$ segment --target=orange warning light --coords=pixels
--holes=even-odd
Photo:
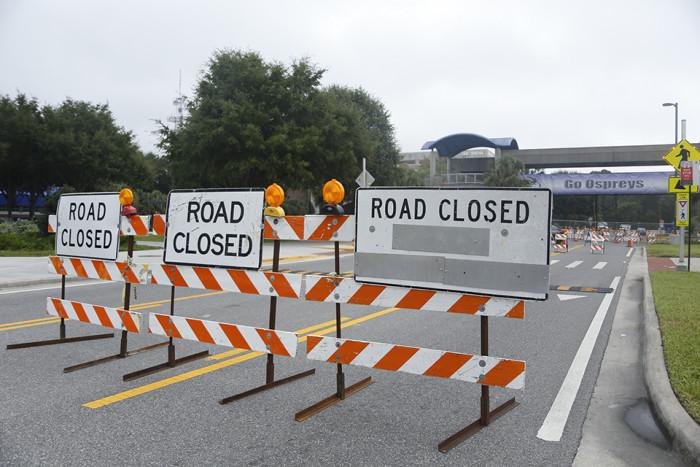
[[[332,179],[325,183],[323,187],[323,198],[326,203],[333,205],[340,205],[343,200],[345,195],[345,191],[343,186],[337,179]]]
[[[133,204],[134,198],[133,192],[128,188],[123,188],[119,193],[119,201],[122,206],[129,206]]]
[[[266,188],[265,193],[265,199],[268,206],[273,207],[280,207],[285,199],[285,194],[283,189],[279,184],[273,183]]]

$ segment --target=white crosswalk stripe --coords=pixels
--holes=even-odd
[[[602,269],[609,263],[605,262],[598,262],[594,267],[593,265],[593,269],[601,270]]]
[[[559,262],[561,260],[558,260],[554,259],[556,260],[551,260],[550,263],[550,265],[553,265]]]
[[[574,261],[566,266],[567,269],[571,269],[575,268],[584,262],[582,261]]]

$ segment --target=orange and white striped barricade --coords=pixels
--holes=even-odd
[[[554,238],[552,244],[553,249],[558,252],[563,253],[568,252],[568,240],[566,234],[554,234]]]
[[[223,346],[290,357],[295,357],[298,343],[298,336],[292,332],[211,321],[199,319],[150,313],[148,332],[153,334],[165,336],[171,338],[190,340],[213,345]]]
[[[648,244],[652,244],[656,242],[656,231],[648,231],[647,236],[647,242]]]
[[[48,297],[46,311],[48,315],[66,319],[75,320],[85,323],[94,324],[113,329],[136,333],[140,332],[142,320],[141,313],[131,311],[118,308],[106,307],[79,302]]]
[[[598,253],[603,254],[605,251],[605,238],[603,235],[596,233],[591,233],[591,253]]]
[[[524,319],[524,300],[466,294],[462,293],[360,283],[351,278],[340,277],[332,275],[323,276],[310,274],[305,276],[306,289],[305,300],[408,309],[434,311],[481,316],[505,317],[520,319]]]
[[[59,201],[59,210],[60,218],[56,215],[49,216],[47,229],[49,233],[58,233],[65,238],[60,244],[62,257],[66,256],[65,252],[70,248],[75,248],[88,258],[97,256],[97,246],[92,244],[94,238],[91,231],[91,243],[89,247],[85,242],[79,242],[75,239],[71,239],[71,233],[70,228],[75,226],[75,222],[81,222],[89,227],[91,223],[88,218],[94,219],[92,223],[97,224],[97,217],[100,217],[99,223],[105,232],[109,230],[110,240],[117,240],[121,218],[121,208],[118,193],[74,193],[66,195],[62,195]],[[66,330],[65,317],[61,316],[59,327],[59,339],[54,339],[20,343],[6,345],[8,350],[100,339],[115,337],[113,333],[107,333],[66,338]],[[61,264],[61,260],[56,257],[58,267],[62,272],[58,272],[61,276],[61,300],[66,300],[66,278],[65,269]],[[104,242],[100,242],[100,248],[104,254],[118,254],[118,244],[106,246]],[[96,206],[101,206],[96,209],[104,209],[99,216],[95,215]],[[58,224],[61,218],[64,226]],[[56,245],[58,253],[59,242],[57,240]],[[87,235],[86,231],[82,231],[83,236]],[[94,260],[100,262],[99,258]]]
[[[502,387],[510,389],[522,389],[524,385],[526,364],[522,361],[460,353],[394,344],[309,335],[306,342],[307,359],[339,364],[348,364],[390,371],[404,372],[416,375],[452,379],[484,385]]]
[[[356,193],[356,225],[355,278],[332,275],[309,274],[305,276],[305,300],[478,315],[481,323],[481,356],[387,343],[311,335],[307,337],[307,358],[339,365],[352,365],[474,382],[481,385],[481,418],[438,445],[439,451],[446,452],[488,424],[490,419],[517,406],[515,398],[490,411],[489,385],[518,389],[524,385],[525,362],[489,356],[488,333],[489,317],[524,318],[524,298],[546,299],[548,286],[548,258],[551,194],[545,190],[513,193],[494,192],[487,189],[449,192],[419,188],[406,193],[401,190],[360,188]],[[504,281],[498,294],[495,282],[486,280],[499,266],[483,259],[482,265],[495,268],[465,281],[460,274],[467,269],[480,267],[470,257],[478,252],[492,261],[502,261],[503,249],[517,248],[515,243],[523,240],[534,249],[518,257],[514,264],[527,258],[528,264],[538,264],[532,270],[533,276],[542,273],[540,281],[527,285]],[[459,222],[469,215],[464,206],[483,206],[495,198],[511,204],[513,197],[528,205],[529,225],[514,229],[511,225],[494,227],[480,225],[479,233],[462,231]],[[295,419],[301,422],[341,398],[337,394],[295,414]],[[461,249],[464,234],[475,236],[469,240],[482,245],[468,253]],[[436,236],[451,242],[449,247],[427,246]],[[403,218],[421,221],[407,223],[395,215],[403,205],[408,213]],[[546,232],[535,235],[523,237],[524,230],[531,227]],[[496,252],[485,245],[490,241],[499,245]],[[458,220],[458,205],[465,209]],[[510,295],[518,298],[502,298],[494,295]],[[403,269],[421,268],[420,273]],[[412,218],[410,209],[419,214]],[[464,289],[484,294],[470,293]]]

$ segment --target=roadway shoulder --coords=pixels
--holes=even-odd
[[[685,459],[700,466],[700,427],[683,408],[674,393],[670,383],[664,360],[660,330],[653,297],[648,269],[645,263],[644,270],[644,290],[643,313],[644,317],[643,348],[643,356],[644,376],[654,412],[672,440],[673,446]],[[646,250],[644,250],[644,259],[646,259]]]

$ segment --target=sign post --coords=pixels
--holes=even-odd
[[[669,192],[673,192],[677,194],[676,205],[676,226],[680,227],[679,264],[684,265],[684,252],[685,228],[689,226],[690,210],[690,194],[698,191],[698,185],[693,183],[696,177],[694,176],[692,167],[700,162],[700,152],[691,144],[685,138],[685,132],[683,132],[682,140],[673,147],[662,158],[679,172],[680,177],[669,177]],[[690,271],[691,239],[691,229],[689,228],[688,237],[688,263],[687,267]]]
[[[366,158],[363,158],[362,165],[362,171],[360,175],[354,180],[359,186],[363,188],[371,186],[375,180],[373,176],[366,170]]]

